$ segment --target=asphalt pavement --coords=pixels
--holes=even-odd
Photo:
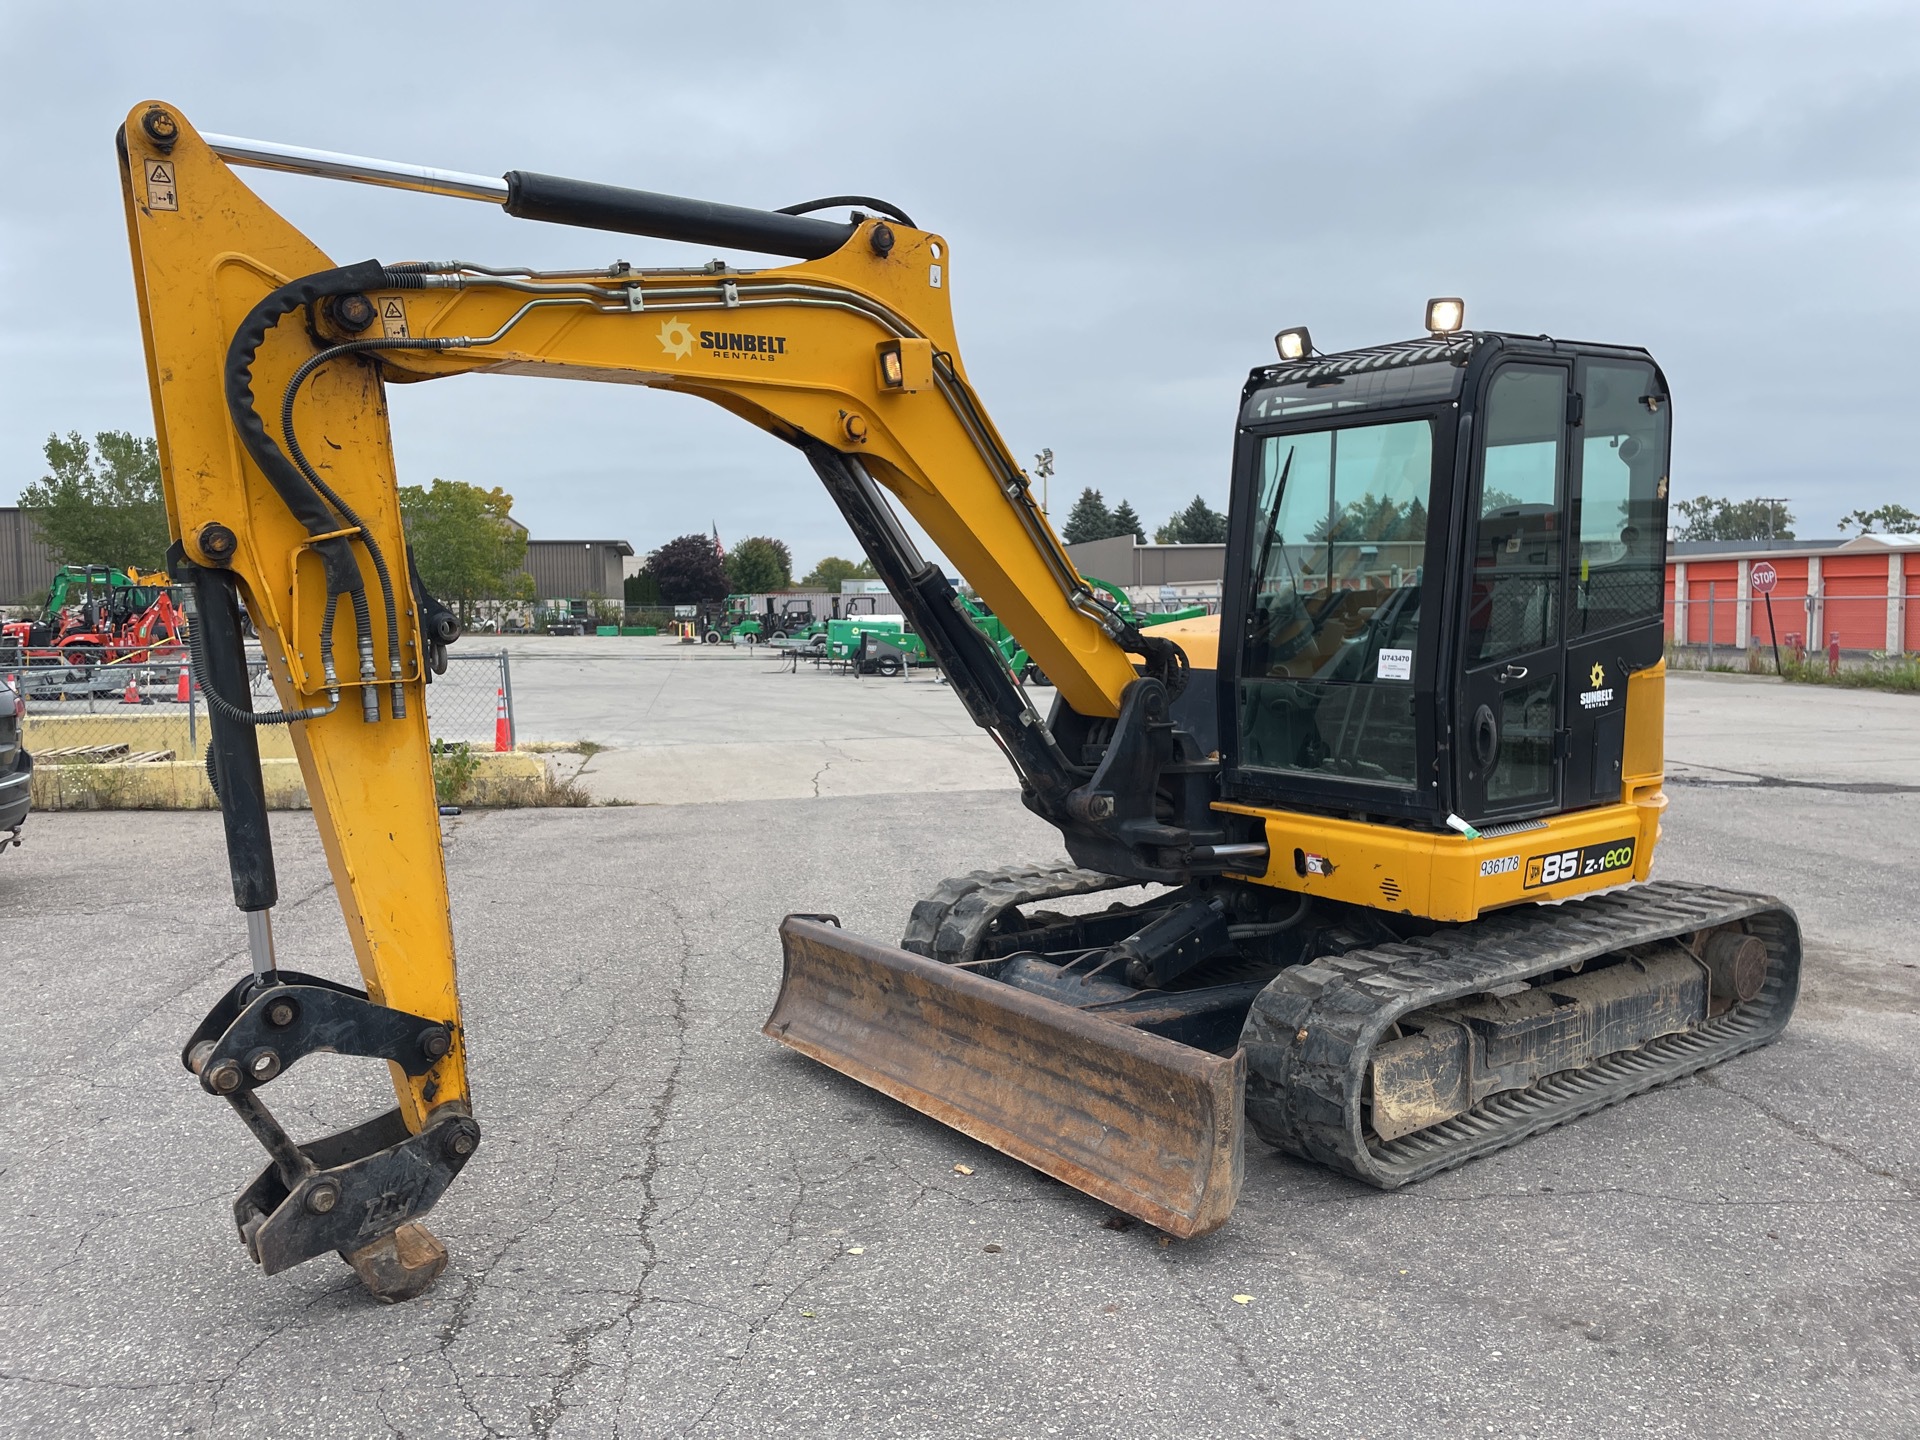
[[[1798,908],[1808,939],[1805,998],[1776,1045],[1403,1192],[1379,1193],[1252,1146],[1241,1208],[1214,1237],[1176,1243],[765,1040],[758,1033],[779,979],[775,924],[788,910],[833,910],[866,934],[897,936],[911,899],[951,872],[1061,853],[999,775],[928,798],[915,783],[841,794],[789,779],[791,798],[741,799],[736,776],[700,796],[572,810],[468,813],[444,825],[483,1148],[429,1220],[454,1257],[435,1290],[408,1305],[380,1307],[330,1258],[268,1280],[247,1263],[226,1212],[263,1157],[240,1124],[179,1068],[179,1044],[246,963],[215,815],[45,815],[0,863],[0,1214],[0,1432],[22,1435],[635,1436],[1909,1436],[1920,1430],[1920,964],[1913,877],[1920,872],[1920,701],[1678,676],[1671,687],[1672,800],[1656,873],[1775,892]],[[653,701],[605,699],[608,723],[560,712],[553,737],[615,744],[588,764],[651,747],[912,741],[962,767],[980,739],[939,687],[772,674],[758,659],[665,660]],[[310,815],[277,815],[283,964],[350,979],[354,970]],[[341,1126],[391,1103],[380,1067],[321,1056],[276,1083],[271,1097],[303,1135]],[[534,657],[515,658],[523,732],[539,719]],[[747,717],[772,705],[787,735],[769,743]]]

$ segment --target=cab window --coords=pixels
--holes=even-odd
[[[1411,787],[1416,781],[1413,675],[1421,640],[1420,585],[1425,562],[1433,470],[1433,424],[1424,419],[1269,436],[1261,444],[1251,570],[1253,590],[1239,682],[1241,765]]]
[[[1569,627],[1573,636],[1595,633],[1660,617],[1664,602],[1664,534],[1667,496],[1668,412],[1652,365],[1639,361],[1593,361],[1582,367],[1581,484],[1578,567]]]

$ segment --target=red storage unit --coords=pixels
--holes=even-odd
[[[1789,644],[1788,635],[1799,635],[1804,643],[1808,627],[1808,617],[1804,603],[1807,592],[1808,558],[1804,556],[1767,556],[1776,569],[1778,580],[1772,599],[1774,622],[1783,648]],[[1767,638],[1767,614],[1765,601],[1756,599],[1752,629],[1753,643],[1771,642]]]
[[[1709,626],[1712,631],[1711,644],[1732,647],[1737,639],[1739,587],[1737,559],[1716,556],[1714,558],[1688,561],[1688,635],[1690,645],[1704,646],[1709,643]]]
[[[1905,622],[1902,649],[1907,652],[1920,652],[1920,550],[1904,555]]]
[[[1878,651],[1886,648],[1886,623],[1889,570],[1886,552],[1871,551],[1853,554],[1833,553],[1822,558],[1822,631],[1818,641],[1823,648],[1836,633],[1842,650]]]
[[[1740,610],[1740,568],[1764,561],[1777,573],[1771,600],[1773,623],[1783,650],[1797,637],[1806,650],[1822,652],[1836,633],[1842,650],[1855,653],[1884,651],[1920,652],[1920,549],[1871,536],[1794,552],[1770,551],[1764,548],[1707,555],[1676,554],[1668,560],[1666,619],[1669,640],[1676,634],[1678,608],[1684,605],[1688,647],[1733,647],[1737,641]],[[1753,594],[1748,607],[1748,646],[1762,650],[1770,645],[1767,599]],[[1817,566],[1819,575],[1812,585],[1812,606],[1808,604],[1810,571]],[[1677,567],[1685,566],[1685,584],[1676,588]],[[1888,629],[1890,604],[1896,629]],[[1712,635],[1708,635],[1710,594]]]

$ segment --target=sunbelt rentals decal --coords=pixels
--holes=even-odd
[[[1603,708],[1612,703],[1614,696],[1614,689],[1606,683],[1606,673],[1602,663],[1594,662],[1589,675],[1591,689],[1580,694],[1580,702],[1583,709],[1591,710]]]

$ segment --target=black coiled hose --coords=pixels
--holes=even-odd
[[[389,674],[398,677],[402,668],[396,598],[392,579],[383,551],[354,509],[317,473],[303,454],[294,424],[294,409],[299,389],[323,364],[342,355],[382,349],[446,349],[446,341],[430,339],[374,338],[339,343],[310,357],[293,375],[284,392],[281,413],[281,425],[287,453],[303,477],[332,505],[346,525],[356,529],[373,565],[383,598],[388,636]],[[364,626],[364,596],[355,611]]]
[[[188,647],[193,679],[207,699],[210,709],[234,723],[256,726],[287,724],[319,718],[332,712],[334,704],[295,710],[256,712],[235,704],[222,695],[213,687],[203,651],[202,629],[198,624],[190,624],[188,628]],[[332,596],[324,624],[330,630],[332,619]],[[360,600],[364,606],[364,591]]]
[[[286,394],[282,415],[283,427],[298,463],[292,462],[268,433],[257,409],[252,387],[252,367],[261,343],[286,314],[324,298],[386,288],[423,288],[424,277],[414,265],[387,267],[374,260],[305,276],[271,291],[250,310],[229,344],[223,377],[228,410],[244,447],[293,514],[312,536],[347,528],[357,529],[368,548],[382,591],[388,621],[390,674],[396,680],[401,672],[396,603],[385,558],[358,518],[300,455],[291,427],[291,410],[296,387],[333,349],[307,362]],[[340,593],[349,596],[360,636],[371,635],[371,616],[361,572],[346,537],[316,543],[327,577],[328,607],[325,654],[330,655],[333,602]],[[312,712],[273,712],[307,719],[331,709]]]

